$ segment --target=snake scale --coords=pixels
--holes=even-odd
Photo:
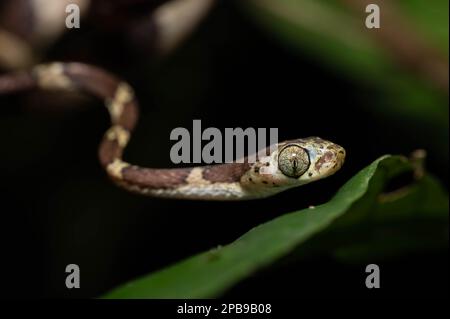
[[[93,95],[103,100],[110,116],[111,125],[104,135],[99,147],[99,159],[110,178],[118,185],[129,191],[151,196],[170,198],[202,200],[237,200],[256,199],[270,196],[290,188],[312,182],[334,174],[343,164],[345,157],[345,150],[341,146],[318,137],[301,138],[278,143],[274,149],[269,147],[253,162],[247,161],[186,168],[161,169],[140,167],[122,160],[123,153],[138,119],[138,105],[132,88],[124,81],[102,69],[82,63],[55,63],[37,65],[31,71],[11,73],[0,77],[0,93],[8,93],[35,88],[50,90],[79,90]]]

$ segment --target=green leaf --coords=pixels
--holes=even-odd
[[[254,228],[232,243],[194,256],[166,268],[117,288],[105,295],[106,298],[204,298],[217,296],[239,281],[293,251],[312,236],[327,228],[335,222],[337,230],[359,224],[375,211],[378,215],[378,208],[388,203],[378,203],[385,184],[393,177],[406,171],[412,171],[414,165],[405,158],[400,156],[383,156],[359,172],[345,184],[341,188],[330,201],[322,205],[302,210],[284,215]],[[445,222],[448,208],[445,203],[438,201],[433,207],[434,213],[427,217],[435,218],[439,221]],[[447,197],[432,180],[427,178],[428,191],[439,189],[440,200]],[[390,207],[388,220],[396,213]],[[420,189],[416,191],[421,195],[420,184],[413,186]],[[384,219],[381,211],[378,219]],[[405,218],[404,214],[398,218]],[[410,214],[405,216],[410,219]]]

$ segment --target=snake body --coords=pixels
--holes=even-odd
[[[91,94],[103,100],[110,116],[111,125],[104,135],[99,147],[99,161],[111,179],[119,186],[136,193],[158,197],[201,200],[239,200],[263,198],[296,186],[303,185],[330,176],[340,169],[345,159],[345,151],[341,146],[318,137],[313,137],[290,140],[277,144],[275,148],[267,148],[253,163],[246,159],[242,162],[185,168],[166,169],[148,168],[133,165],[123,160],[122,156],[138,118],[138,105],[132,88],[125,82],[113,75],[96,67],[79,63],[51,63],[37,66],[29,72],[14,73],[0,77],[0,93],[8,93],[33,88],[52,90],[80,90]]]

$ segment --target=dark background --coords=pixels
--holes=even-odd
[[[2,290],[9,297],[97,297],[119,284],[159,269],[191,255],[232,241],[256,225],[285,213],[327,201],[344,182],[379,156],[388,153],[408,154],[416,148],[427,148],[427,142],[419,134],[412,136],[406,123],[378,117],[360,106],[378,95],[378,91],[351,81],[343,74],[334,73],[313,58],[285,48],[245,18],[232,2],[221,2],[186,43],[170,56],[163,59],[137,52],[125,38],[99,30],[87,21],[80,30],[69,31],[51,49],[45,60],[77,60],[101,66],[123,77],[134,87],[141,105],[141,117],[125,156],[126,160],[143,166],[171,167],[169,152],[173,143],[169,139],[170,130],[179,126],[191,129],[193,119],[202,119],[202,127],[278,127],[280,140],[316,135],[334,141],[347,149],[346,165],[334,177],[266,199],[244,202],[206,202],[174,201],[142,197],[119,189],[108,180],[97,159],[97,148],[103,133],[108,127],[108,118],[100,100],[71,94],[32,92],[1,97],[0,139],[2,146],[0,182],[1,206],[1,240]],[[295,257],[289,256],[242,282],[226,293],[225,297],[374,297],[390,296],[430,297],[448,293],[448,256],[446,250],[384,260],[372,260],[381,267],[381,289],[373,292],[365,288],[365,264],[341,264],[326,256],[313,257],[301,262],[295,262]],[[81,267],[81,289],[68,290],[65,286],[65,266],[71,262]],[[431,171],[447,185],[447,167],[431,153],[428,162]]]

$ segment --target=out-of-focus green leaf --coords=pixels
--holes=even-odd
[[[375,219],[383,219],[382,205],[378,205],[377,197],[382,193],[384,186],[393,176],[412,169],[412,165],[406,158],[399,156],[385,156],[378,159],[362,170],[341,187],[334,197],[328,202],[314,208],[310,208],[284,215],[254,228],[232,243],[197,255],[149,275],[131,282],[115,289],[104,297],[109,298],[201,298],[218,296],[225,290],[262,267],[274,262],[281,257],[289,253],[312,236],[322,231],[331,225],[338,219],[338,223],[337,227],[346,227],[350,224],[358,223],[370,214],[381,214]],[[444,220],[443,215],[449,207],[441,202],[443,194],[439,189],[439,200],[433,206],[434,214],[424,217],[440,221]],[[417,194],[410,193],[420,199],[423,193],[421,184],[417,184]],[[349,215],[348,220],[339,219]],[[432,182],[432,189],[438,187]]]
[[[418,29],[425,36],[432,41],[433,44],[448,55],[449,23],[449,0],[443,0],[426,1],[418,0],[398,0],[396,1],[401,9],[405,11],[406,15],[414,21]]]
[[[448,158],[448,93],[438,89],[442,83],[433,83],[423,70],[427,66],[414,67],[405,62],[406,58],[395,57],[390,45],[365,26],[365,11],[355,12],[355,8],[347,4],[353,1],[327,0],[251,0],[238,2],[251,17],[288,47],[293,48],[328,66],[341,74],[374,89],[377,94],[372,95],[361,107],[369,108],[372,113],[390,117],[393,121],[400,121],[406,125],[422,132],[417,142],[426,146],[446,162]],[[418,38],[416,42],[426,46],[443,60],[448,60],[448,1],[442,0],[430,2],[418,0],[389,2],[389,7],[395,6],[395,13],[401,16],[399,24],[406,20],[412,29],[403,30],[408,38]],[[381,28],[386,32],[397,32],[395,26],[383,24],[385,6],[380,2],[381,18]],[[425,56],[420,61],[426,61],[433,58]],[[429,60],[428,66],[436,62]],[[400,42],[403,35],[398,35]]]

